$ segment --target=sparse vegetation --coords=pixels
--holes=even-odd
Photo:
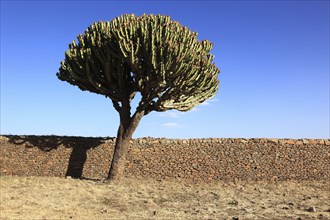
[[[85,180],[68,179],[52,177],[30,177],[0,176],[1,199],[0,212],[1,219],[124,219],[235,219],[277,219],[330,219],[330,185],[325,181],[306,182],[302,181],[266,182],[241,182],[231,183],[219,182],[212,184],[191,184],[183,182],[160,181],[150,180],[125,179],[118,182],[105,183]]]

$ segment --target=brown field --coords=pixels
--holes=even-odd
[[[0,176],[0,182],[1,196],[0,219],[330,219],[330,182],[298,182],[294,181],[278,182],[241,182],[231,183],[219,182],[207,184],[192,184],[184,182],[179,182],[148,180],[127,179],[117,182],[106,183],[99,181],[69,179],[54,177],[30,177]]]

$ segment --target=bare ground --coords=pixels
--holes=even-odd
[[[119,182],[106,183],[99,181],[69,179],[53,177],[30,177],[0,176],[0,183],[1,194],[0,219],[139,219],[330,219],[330,182],[307,182],[288,181],[284,182],[242,182],[230,183],[220,182],[205,184],[192,184],[184,182],[179,182],[148,180],[126,179]]]

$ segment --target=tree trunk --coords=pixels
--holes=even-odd
[[[143,112],[138,112],[134,114],[132,118],[131,117],[124,114],[121,114],[120,121],[120,125],[118,129],[117,137],[113,153],[113,157],[108,175],[108,180],[118,180],[123,176],[125,167],[126,157],[127,152],[129,147],[129,143],[135,130],[138,125],[139,122],[143,115]]]
[[[115,145],[111,164],[108,176],[108,179],[112,180],[116,180],[120,179],[123,175],[124,171],[126,158],[126,154],[128,150],[129,144],[129,139],[125,138],[123,134],[124,133],[119,132],[120,129],[121,131],[121,128],[119,128],[118,133]]]

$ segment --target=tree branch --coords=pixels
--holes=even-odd
[[[122,110],[122,108],[120,106],[118,101],[116,101],[112,100],[113,105],[114,107],[117,111],[118,112],[120,113]]]

